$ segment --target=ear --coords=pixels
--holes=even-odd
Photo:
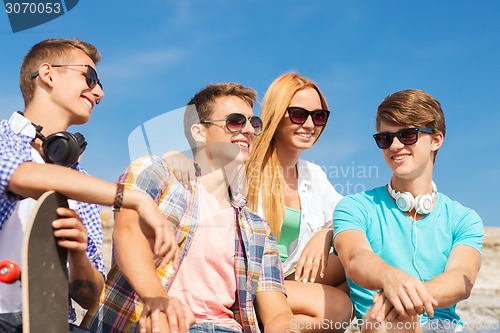
[[[42,82],[50,87],[54,86],[53,85],[53,78],[52,80],[53,68],[48,63],[44,63],[39,66],[38,71],[38,77]]]
[[[197,142],[197,144],[205,144],[206,142],[206,136],[205,127],[201,124],[193,124],[191,127],[191,134],[195,142]]]
[[[431,150],[433,151],[437,151],[442,145],[444,141],[444,137],[443,133],[439,132],[437,132],[436,134],[435,132],[433,139],[431,143]]]

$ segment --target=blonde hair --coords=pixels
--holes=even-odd
[[[248,162],[247,171],[248,191],[247,195],[248,205],[252,211],[258,211],[260,194],[262,195],[263,209],[263,216],[269,224],[276,239],[279,240],[285,210],[284,193],[281,184],[281,167],[278,160],[275,146],[274,135],[280,122],[285,115],[286,110],[295,94],[301,90],[311,88],[316,90],[320,98],[322,109],[328,109],[326,101],[318,86],[312,81],[295,72],[290,72],[282,75],[273,81],[264,95],[262,106],[261,115],[264,125],[263,134],[256,139]]]

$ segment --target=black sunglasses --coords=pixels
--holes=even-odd
[[[309,111],[303,108],[291,106],[287,108],[287,109],[291,122],[295,124],[304,124],[307,120],[310,115],[312,120],[315,126],[324,126],[327,122],[330,112],[331,111],[325,110],[319,110]]]
[[[200,123],[211,123],[216,122],[223,121],[225,122],[225,126],[229,132],[234,133],[240,133],[246,125],[247,117],[245,115],[238,113],[232,113],[227,115],[225,119],[213,120],[208,120],[200,121]],[[263,127],[263,123],[261,119],[257,116],[249,116],[248,119],[254,130],[254,135],[258,136],[262,133]]]
[[[87,67],[87,71],[85,72],[85,76],[86,82],[89,88],[92,89],[97,85],[99,85],[103,90],[103,87],[98,77],[98,75],[94,68],[92,66],[84,64],[70,64],[66,65],[50,65],[53,67],[63,67],[78,66],[82,66]],[[37,71],[31,75],[32,79],[36,78],[39,74],[39,72]]]
[[[415,144],[418,140],[418,133],[422,132],[430,134],[434,134],[434,130],[430,128],[420,127],[415,128],[404,128],[396,132],[380,132],[373,135],[374,138],[377,145],[380,149],[388,149],[392,144],[395,136],[400,142],[405,145],[410,145]]]

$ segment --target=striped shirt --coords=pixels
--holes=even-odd
[[[245,333],[260,332],[253,302],[257,292],[270,291],[284,292],[282,270],[276,243],[266,222],[259,217],[249,212],[245,206],[246,200],[241,196],[231,195],[231,203],[235,212],[236,231],[235,236],[235,250],[236,300],[231,310]],[[168,220],[176,226],[176,236],[180,249],[180,266],[188,251],[199,222],[200,178],[197,178],[197,184],[190,193],[176,180],[159,157],[148,156],[139,159],[129,165],[118,181],[128,188],[143,191],[152,197]],[[88,311],[81,325],[94,332],[125,332],[134,331],[143,308],[143,303],[115,264],[111,269],[98,305]],[[177,273],[171,262],[165,267],[157,267],[156,272],[164,288],[169,289]]]

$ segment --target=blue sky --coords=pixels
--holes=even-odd
[[[24,107],[18,85],[18,72],[23,56],[33,44],[46,38],[80,38],[94,44],[100,49],[103,58],[98,71],[107,96],[94,111],[89,124],[69,129],[82,132],[89,143],[82,165],[93,175],[114,181],[129,162],[129,135],[141,124],[183,106],[195,92],[210,82],[235,81],[257,89],[260,99],[273,79],[285,72],[295,70],[317,82],[325,94],[332,114],[328,125],[318,144],[302,156],[322,166],[337,189],[344,195],[386,184],[390,176],[381,153],[372,140],[376,108],[385,96],[400,89],[417,88],[429,92],[440,101],[444,109],[448,128],[444,145],[438,154],[434,179],[440,191],[476,210],[488,226],[500,226],[500,220],[492,205],[499,201],[500,169],[499,138],[495,139],[500,118],[500,2],[494,0],[422,1],[381,0],[377,1],[254,1],[182,1],[146,0],[139,2],[83,0],[72,10],[49,23],[21,32],[12,34],[6,12],[0,13],[0,30],[2,74],[0,81],[0,117],[5,118]],[[171,143],[185,146],[183,138],[173,133],[181,125],[173,121],[160,129],[167,148]],[[254,111],[259,114],[259,104]]]

